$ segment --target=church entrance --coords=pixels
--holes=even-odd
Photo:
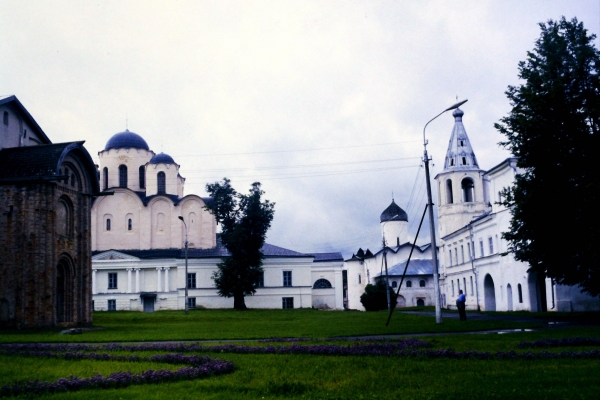
[[[495,290],[494,283],[492,278],[488,273],[484,279],[484,303],[485,311],[496,311],[496,307]]]
[[[534,272],[528,274],[528,284],[530,303],[532,312],[547,312],[546,286],[545,281],[545,277],[543,274],[539,274]]]
[[[58,323],[73,322],[73,275],[71,266],[67,258],[62,258],[57,266],[56,289],[56,319]]]
[[[141,293],[140,297],[141,297],[144,312],[154,312],[155,310],[155,300],[158,294],[154,293]]]

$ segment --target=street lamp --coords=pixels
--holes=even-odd
[[[434,270],[434,289],[435,305],[436,323],[442,323],[442,317],[440,299],[439,277],[437,253],[433,207],[429,169],[429,158],[426,147],[428,143],[425,136],[425,131],[428,124],[446,112],[457,108],[469,100],[464,100],[451,106],[443,111],[427,122],[423,130],[424,154],[424,159],[426,176],[426,180],[428,200],[430,231],[432,254],[432,258]]]
[[[181,220],[184,225],[185,229],[185,277],[184,281],[185,287],[185,314],[188,315],[188,228],[182,216],[177,217]]]

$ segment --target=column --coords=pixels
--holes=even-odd
[[[93,269],[92,280],[92,294],[97,294],[97,269]]]
[[[127,280],[128,278],[127,287],[127,293],[131,293],[132,291],[132,270],[131,268],[127,268]]]
[[[162,281],[161,280],[162,276],[161,275],[162,267],[158,267],[156,268],[157,272],[157,292],[161,292]]]
[[[140,268],[135,268],[136,276],[135,287],[135,291],[136,293],[140,293]]]
[[[170,267],[166,267],[164,268],[165,272],[165,292],[169,292],[169,273]]]

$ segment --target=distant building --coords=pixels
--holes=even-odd
[[[412,248],[412,243],[407,241],[408,216],[405,211],[392,200],[391,204],[384,210],[380,217],[380,223],[383,239],[387,246],[373,253],[368,248],[365,252],[362,248],[345,261],[344,266],[347,276],[347,308],[365,311],[360,299],[366,285],[375,281],[385,275],[385,263],[387,259],[390,286],[396,291],[408,262],[408,266],[397,301],[396,307],[408,307],[430,305],[434,305],[433,288],[433,269],[430,245],[416,246],[409,263],[408,259]]]
[[[95,310],[131,310],[148,311],[185,308],[185,288],[187,284],[189,294],[188,307],[227,308],[233,307],[233,299],[218,296],[212,277],[221,259],[229,254],[220,241],[215,217],[203,208],[211,199],[192,194],[184,195],[185,179],[179,173],[180,167],[171,156],[163,153],[155,154],[141,136],[127,130],[111,137],[103,150],[99,152],[100,185],[104,191],[115,191],[114,196],[96,198],[92,208],[93,288]],[[251,308],[304,308],[343,309],[342,257],[340,253],[304,254],[265,243],[262,250],[265,256],[262,275],[255,295],[246,297],[246,305]],[[189,248],[188,275],[185,275],[184,245],[186,232],[180,217],[187,223]]]
[[[520,172],[516,165],[517,158],[509,158],[487,171],[480,168],[462,122],[463,111],[457,108],[453,113],[455,122],[445,160],[443,171],[436,176],[438,196],[438,214],[440,274],[440,281],[443,305],[448,308],[456,308],[455,301],[459,290],[463,290],[467,296],[466,309],[478,309],[486,311],[585,311],[600,310],[600,299],[581,294],[579,288],[555,284],[553,280],[527,271],[530,265],[516,260],[511,253],[507,253],[507,244],[502,238],[502,232],[508,232],[511,219],[510,210],[498,203],[503,189],[512,186],[516,175]],[[560,231],[557,235],[557,245],[561,245],[559,237]]]
[[[0,325],[21,328],[36,328],[88,324],[92,323],[91,292],[91,227],[90,216],[92,196],[99,192],[95,166],[82,142],[76,142],[53,144],[29,113],[15,96],[0,98],[0,195]]]

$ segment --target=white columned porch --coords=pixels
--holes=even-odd
[[[165,292],[169,292],[169,273],[170,267],[166,267],[164,268],[165,272],[165,286],[164,290]]]
[[[127,268],[127,281],[128,279],[127,286],[127,293],[131,293],[132,291],[132,270],[131,268]]]
[[[140,268],[135,268],[136,275],[135,280],[135,292],[138,293],[140,292]]]
[[[161,270],[162,272],[162,267],[158,267],[156,268],[157,272],[157,292],[161,292],[162,280],[162,275]]]

